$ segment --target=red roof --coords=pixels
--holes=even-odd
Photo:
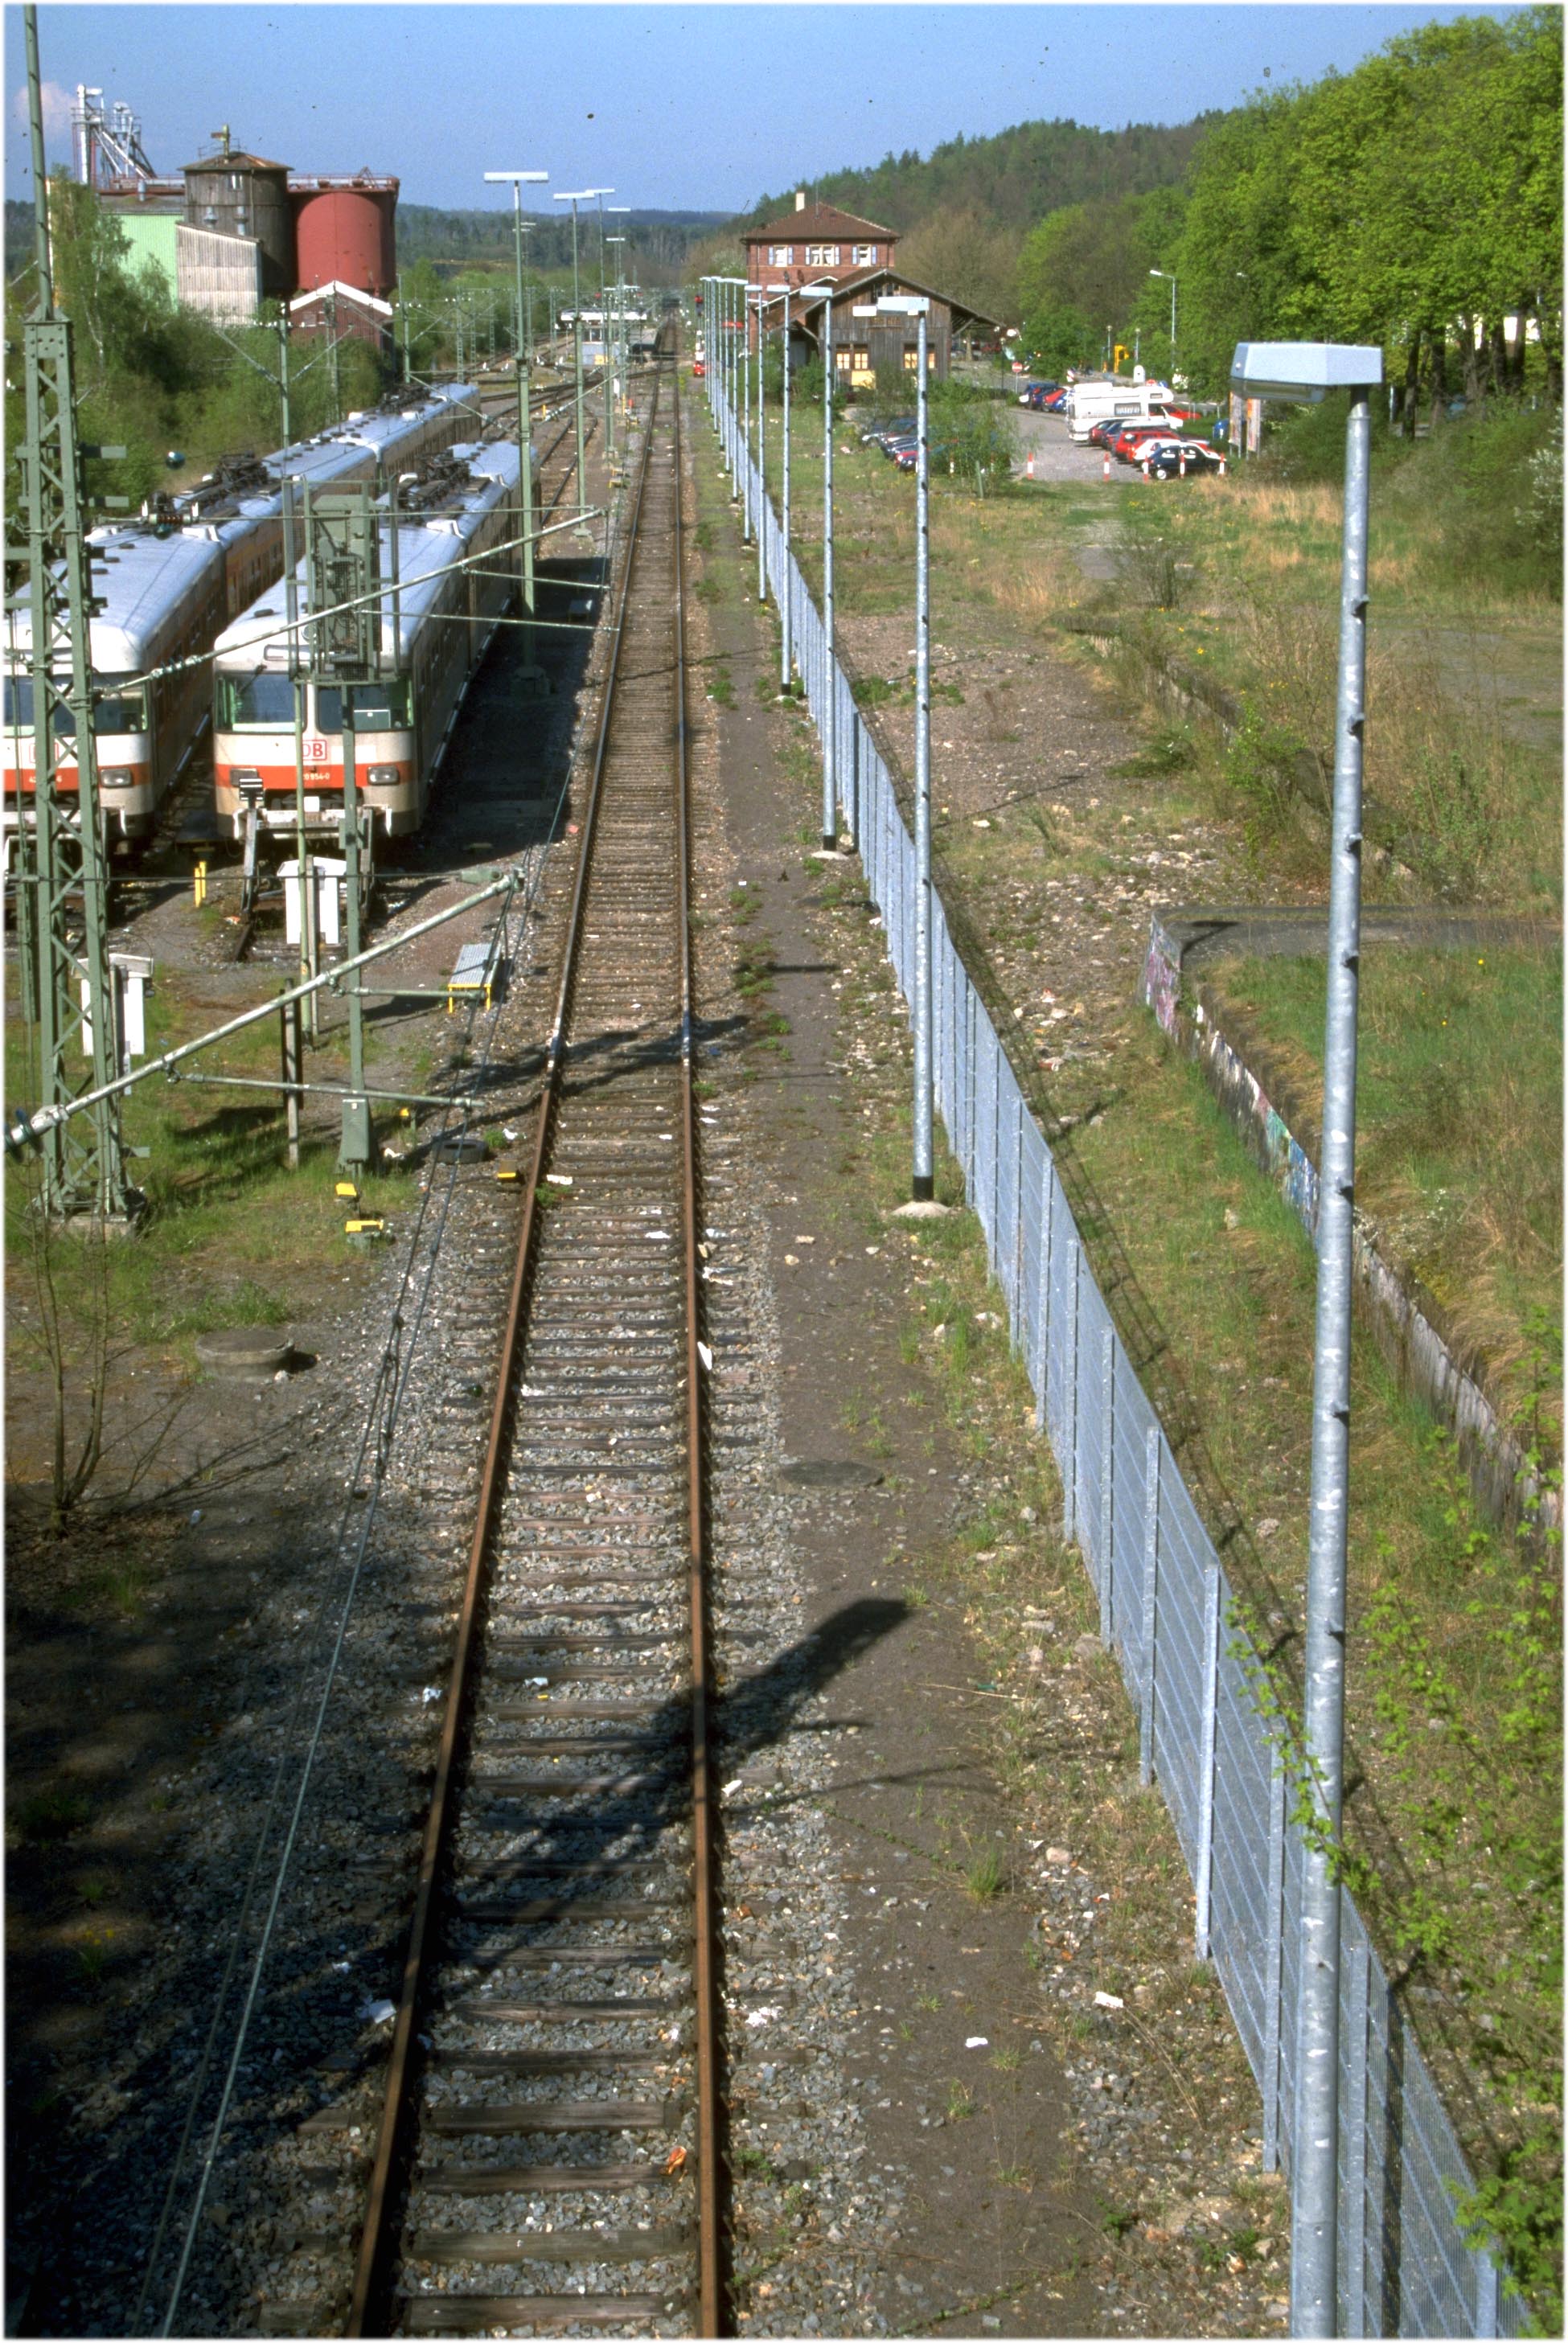
[[[869,238],[884,241],[896,241],[899,232],[824,205],[815,204],[783,216],[772,223],[745,232],[744,243],[808,240],[863,241]]]

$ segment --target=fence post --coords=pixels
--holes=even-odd
[[[1220,1615],[1220,1571],[1218,1564],[1209,1564],[1204,1570],[1203,1671],[1200,1755],[1200,1836],[1195,1885],[1196,1895],[1195,1957],[1201,1962],[1210,1959],[1216,1745],[1217,1701]]]
[[[1344,2119],[1345,2187],[1342,2260],[1346,2337],[1360,2338],[1366,2334],[1365,2245],[1369,2021],[1371,1953],[1367,1938],[1361,1934],[1359,1942],[1348,1949],[1350,1977],[1348,2038],[1342,2069],[1347,2098]]]
[[[1140,1712],[1140,1777],[1146,1787],[1153,1779],[1154,1748],[1159,1524],[1161,1472],[1161,1435],[1158,1424],[1151,1424],[1146,1433],[1144,1555]]]
[[[301,1005],[297,998],[280,1008],[281,1077],[286,1086],[286,1161],[289,1168],[298,1168],[300,1158],[301,1106],[302,1093],[297,1086],[303,1079],[303,1058]]]
[[[1282,2089],[1281,2066],[1284,1919],[1283,1906],[1286,1781],[1282,1749],[1271,1745],[1269,1840],[1265,2006],[1265,2039],[1262,2084],[1263,2111],[1262,2170],[1278,2171],[1281,2161],[1280,2117]]]
[[[1040,1202],[1041,1234],[1036,1310],[1035,1345],[1036,1432],[1046,1433],[1049,1418],[1048,1402],[1050,1362],[1050,1281],[1052,1276],[1055,1180],[1053,1162],[1048,1147],[1044,1150]]]
[[[1102,1644],[1109,1649],[1113,1641],[1114,1615],[1115,1505],[1114,1501],[1115,1442],[1114,1426],[1115,1392],[1115,1329],[1108,1323],[1102,1340],[1101,1382],[1102,1453],[1101,1457],[1101,1531],[1100,1630]]]
[[[1476,2254],[1477,2288],[1474,2334],[1478,2338],[1496,2338],[1498,2331],[1497,2309],[1498,2306],[1497,2266],[1491,2253],[1483,2250]]]
[[[1020,1091],[1017,1099],[1014,1120],[1014,1180],[1013,1183],[1014,1234],[1010,1313],[1010,1347],[1013,1356],[1020,1356],[1023,1346],[1022,1321],[1023,1317],[1025,1223],[1022,1191],[1022,1176],[1024,1162],[1024,1107]]]
[[[1070,1246],[1070,1281],[1067,1337],[1067,1385],[1063,1395],[1066,1405],[1062,1447],[1063,1482],[1063,1541],[1075,1543],[1079,1538],[1079,1375],[1080,1286],[1082,1269],[1082,1247],[1075,1235]]]

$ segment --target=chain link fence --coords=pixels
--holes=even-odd
[[[934,1068],[938,1106],[1006,1302],[1013,1350],[1023,1358],[1062,1481],[1064,1535],[1078,1544],[1099,1596],[1101,1639],[1116,1656],[1139,1720],[1141,1778],[1161,1786],[1196,1889],[1195,1956],[1213,1963],[1262,2095],[1264,2167],[1291,2169],[1302,1841],[1290,1754],[1268,1706],[1258,1654],[1238,1624],[1225,1572],[1097,1284],[1052,1156],[933,890]],[[1352,1897],[1342,1896],[1339,2109],[1339,2334],[1492,2337],[1524,2332],[1523,2305],[1503,2294],[1494,2257],[1465,2246],[1456,2205],[1473,2185],[1454,2132]],[[777,606],[789,595],[794,650],[818,733],[826,739],[831,709],[837,801],[858,848],[905,1000],[913,994],[915,851],[890,772],[860,719],[847,676],[829,653],[824,624],[749,458],[739,418],[712,378],[706,386],[738,489],[762,534],[766,572]]]

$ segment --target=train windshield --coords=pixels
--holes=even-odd
[[[126,734],[145,731],[147,728],[146,687],[133,684],[129,676],[95,675],[94,685],[95,697],[95,730],[96,734]]]
[[[145,732],[147,723],[145,686],[125,689],[127,679],[98,674],[92,679],[95,702],[94,729],[96,736]],[[31,733],[34,720],[34,687],[32,676],[6,676],[4,686],[4,729]],[[74,737],[75,728],[74,712],[65,702],[55,699],[52,725],[56,737]]]
[[[378,731],[405,728],[410,723],[408,679],[397,677],[350,688],[350,709],[356,731]],[[343,713],[341,687],[318,686],[316,694],[316,729],[326,734],[337,734],[342,730]]]
[[[260,670],[247,677],[223,676],[218,681],[218,729],[292,729],[295,719],[295,699],[293,681],[286,673]]]

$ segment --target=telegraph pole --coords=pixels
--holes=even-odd
[[[90,648],[91,586],[81,447],[76,437],[72,327],[54,307],[35,7],[25,9],[37,268],[35,312],[25,327],[26,437],[23,453],[33,696],[36,993],[42,1105],[59,1106],[89,1087],[96,1090],[120,1071],[107,946],[107,870],[98,799]],[[52,1126],[43,1137],[45,1212],[54,1218],[126,1219],[131,1210],[116,1101],[105,1100],[89,1117]],[[75,799],[62,789],[63,770],[75,765]]]

